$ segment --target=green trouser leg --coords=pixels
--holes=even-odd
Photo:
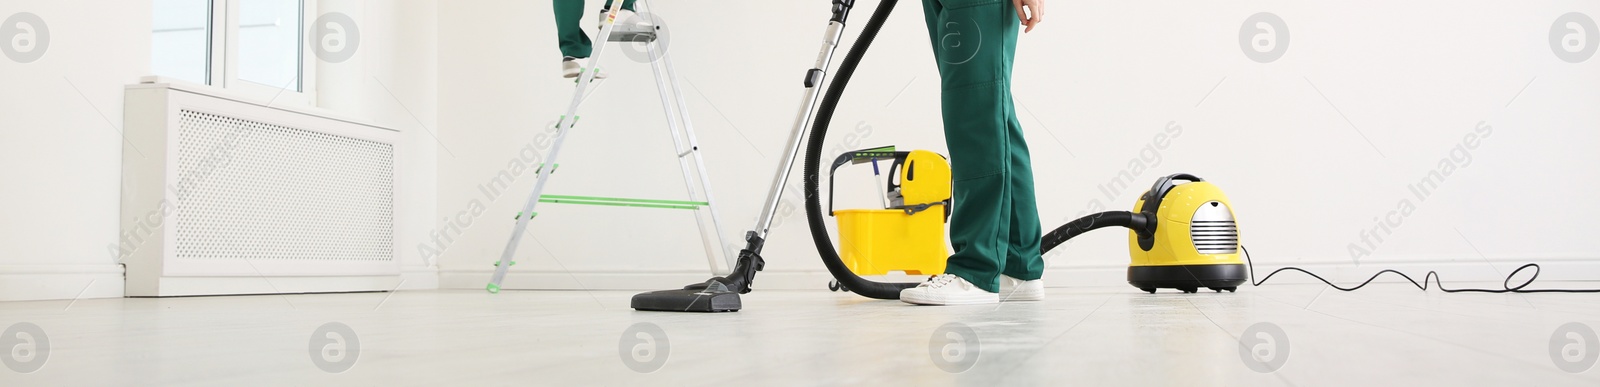
[[[585,0],[552,0],[558,33],[559,47],[564,57],[585,58],[590,56],[593,48],[591,40],[582,29],[580,25],[585,13]],[[634,10],[635,0],[624,0],[622,9]],[[605,6],[609,8],[612,2],[608,0]]]
[[[1016,114],[1010,90],[1011,74],[1019,25],[1012,3],[1004,0],[923,0],[924,10],[942,81],[942,112],[953,171],[954,205],[949,236],[956,251],[948,260],[946,271],[989,291],[999,291],[999,274],[1025,280],[1040,279],[1044,265],[1040,252],[1041,227],[1038,219],[1029,152]]]

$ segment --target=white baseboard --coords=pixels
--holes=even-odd
[[[1529,261],[1420,261],[1367,263],[1358,266],[1347,262],[1298,262],[1286,264],[1262,262],[1255,268],[1258,279],[1283,266],[1298,266],[1345,286],[1358,284],[1383,269],[1395,269],[1421,281],[1428,271],[1437,271],[1448,287],[1460,287],[1462,283],[1480,287],[1491,282],[1494,289],[1518,267],[1530,262],[1539,263],[1542,268],[1538,282],[1528,288],[1538,288],[1540,283],[1575,281],[1600,281],[1600,260],[1550,259]],[[620,271],[524,271],[514,269],[502,285],[503,289],[530,290],[640,290],[667,289],[705,280],[711,275],[704,271],[664,271],[646,272]],[[1045,276],[1048,287],[1127,286],[1126,277],[1127,266],[1113,265],[1057,266],[1046,270]],[[759,273],[755,288],[779,290],[823,290],[832,277],[825,271],[783,271],[770,270]],[[439,274],[439,289],[483,289],[494,271],[486,269],[440,269]],[[1270,284],[1313,284],[1321,282],[1301,273],[1285,272],[1271,279]],[[1374,283],[1406,282],[1402,277],[1386,274]],[[894,281],[916,281],[913,277],[898,276],[887,279]],[[1531,269],[1520,274],[1517,278],[1525,278],[1533,273]]]
[[[419,266],[402,266],[401,271],[401,281],[398,290],[427,290],[438,289],[440,282],[438,268]]]
[[[299,276],[243,277],[231,276],[227,277],[160,277],[158,291],[151,293],[127,293],[127,297],[168,297],[201,296],[281,294],[362,292],[385,291],[396,289],[402,282],[401,276]]]
[[[0,265],[0,301],[64,300],[125,297],[124,269],[121,265],[105,264],[101,265]],[[232,294],[291,293],[315,292],[368,291],[375,289],[425,290],[438,289],[439,277],[436,269],[424,267],[404,267],[400,277],[295,277],[273,278],[269,281],[260,279],[242,281],[236,277],[202,277],[186,278],[165,284],[172,287],[170,292],[164,291],[164,296],[203,295],[215,294],[215,290],[219,285],[229,289]]]
[[[124,296],[124,285],[123,266],[114,264],[100,264],[96,265],[0,265],[0,301],[63,300],[97,298],[119,298]]]

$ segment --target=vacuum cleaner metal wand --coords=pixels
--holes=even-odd
[[[778,167],[766,198],[761,215],[753,229],[746,234],[747,246],[741,253],[733,271],[724,283],[732,289],[744,293],[748,292],[755,272],[761,270],[764,263],[759,255],[781,202],[783,192],[800,151],[821,94],[822,87],[835,52],[843,35],[846,20],[855,0],[834,0],[829,26],[824,36],[824,41],[813,67],[805,72],[803,83],[805,87],[801,105],[791,126],[791,131],[784,153],[785,157]]]
[[[802,104],[791,127],[791,132],[784,153],[785,157],[779,166],[769,190],[761,216],[753,230],[758,237],[765,238],[773,221],[781,199],[784,188],[790,176],[793,165],[797,158],[804,138],[810,126],[812,116],[821,94],[821,89],[833,56],[844,31],[843,16],[837,16],[830,23],[822,49],[813,68],[806,71],[804,82],[805,88]],[[835,0],[836,4],[849,1]]]
[[[831,16],[822,47],[812,68],[806,71],[803,82],[805,89],[800,107],[793,122],[783,159],[776,172],[757,223],[745,236],[747,245],[740,253],[731,273],[725,277],[715,277],[703,283],[689,285],[681,289],[648,292],[635,295],[631,306],[638,310],[711,312],[736,311],[742,307],[738,295],[749,292],[755,273],[764,267],[760,253],[781,201],[783,192],[812,120],[830,64],[843,35],[846,20],[856,0],[832,0]]]

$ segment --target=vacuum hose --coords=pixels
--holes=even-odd
[[[1041,242],[1041,254],[1046,253],[1068,240],[1086,232],[1105,227],[1122,227],[1134,230],[1142,235],[1147,235],[1155,230],[1149,228],[1155,224],[1147,214],[1124,211],[1109,211],[1089,215],[1075,220],[1059,227],[1043,236]]]
[[[806,150],[803,174],[807,220],[817,249],[826,267],[839,283],[852,291],[869,298],[894,300],[899,298],[900,290],[913,287],[918,283],[881,283],[868,280],[856,275],[843,263],[834,246],[825,224],[819,198],[819,170],[821,153],[829,126],[844,90],[863,57],[889,16],[898,0],[881,0],[861,34],[852,46],[827,90],[816,116]]]

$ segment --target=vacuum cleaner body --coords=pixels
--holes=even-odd
[[[1128,282],[1135,287],[1152,293],[1161,288],[1172,288],[1191,293],[1202,287],[1218,291],[1233,291],[1246,281],[1246,270],[1239,252],[1239,232],[1230,202],[1224,193],[1214,184],[1195,178],[1188,182],[1179,184],[1174,182],[1190,175],[1173,175],[1161,179],[1135,203],[1135,212],[1153,215],[1154,229],[1148,232],[1129,230],[1130,266],[1128,270]]]

